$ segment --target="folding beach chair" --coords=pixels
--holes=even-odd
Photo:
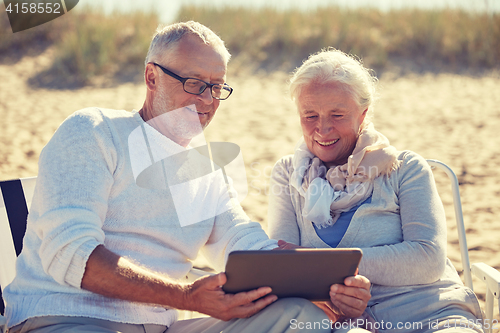
[[[485,320],[483,324],[484,331],[488,333],[492,332],[492,327],[500,328],[500,323],[493,319],[494,299],[498,303],[499,313],[500,311],[500,272],[484,263],[476,263],[471,265],[469,259],[463,215],[459,190],[459,185],[458,178],[450,167],[440,161],[434,160],[426,160],[433,169],[437,168],[445,172],[450,180],[451,184],[455,214],[461,257],[461,261],[463,269],[464,284],[472,290],[473,288],[472,274],[478,278],[486,284],[485,315]]]

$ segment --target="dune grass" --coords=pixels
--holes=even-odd
[[[279,66],[288,70],[308,55],[326,47],[334,47],[363,58],[368,67],[384,68],[392,59],[404,58],[437,66],[446,65],[490,68],[500,66],[500,15],[474,14],[456,10],[446,10],[436,11],[412,9],[383,12],[373,9],[361,9],[353,10],[328,7],[305,13],[294,10],[282,11],[271,9],[254,10],[238,8],[229,8],[218,9],[189,6],[182,8],[179,14],[179,20],[193,19],[210,27],[222,37],[229,49],[236,57],[242,55],[249,60],[254,59],[262,66],[272,68]]]
[[[110,74],[121,76],[128,76],[144,69],[144,59],[152,36],[158,24],[156,14],[146,14],[139,12],[132,14],[116,14],[112,16],[107,16],[93,12],[79,14],[77,20],[71,20],[68,27],[71,33],[65,33],[57,44],[55,64],[57,68],[56,72],[66,75],[77,74],[84,82],[97,75]]]
[[[79,86],[87,84],[97,77],[106,76],[129,81],[142,72],[144,68],[144,59],[153,34],[159,23],[156,14],[139,12],[131,13],[115,13],[111,15],[105,15],[98,10],[86,9],[87,10],[69,14],[38,27],[12,34],[7,22],[0,22],[0,57],[11,61],[19,58],[33,48],[44,48],[54,46],[54,59],[51,67],[37,74],[32,83],[43,86],[51,86],[57,88]]]
[[[398,10],[383,12],[373,9],[361,9],[353,10],[329,7],[307,12],[292,10],[283,11],[269,8],[253,9],[231,7],[219,8],[183,6],[178,14],[177,21],[196,20],[208,26],[221,36],[233,56],[233,65],[258,70],[290,70],[299,65],[308,55],[326,47],[334,47],[359,56],[367,66],[380,70],[403,59],[405,64],[416,63],[422,68],[455,70],[464,69],[488,69],[500,67],[500,14],[476,14],[455,10]],[[127,80],[139,77],[143,69],[143,63],[151,37],[159,22],[156,13],[117,13],[107,16],[95,10],[87,9],[82,11],[72,12],[44,25],[22,32],[12,34],[5,15],[0,15],[0,61],[17,59],[30,52],[37,46],[54,46],[54,62],[50,68],[38,74],[34,81],[41,85],[52,85],[56,82],[63,86],[73,83],[82,85],[91,82],[96,76]]]

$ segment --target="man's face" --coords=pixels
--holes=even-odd
[[[153,98],[152,113],[155,118],[164,114],[167,120],[159,124],[155,121],[162,133],[177,143],[181,144],[199,134],[210,123],[221,101],[212,98],[210,88],[206,89],[201,95],[190,94],[184,91],[182,82],[166,74],[158,67],[154,66],[159,78],[159,83]],[[222,56],[210,46],[205,44],[197,38],[189,35],[181,39],[172,53],[173,56],[158,61],[159,64],[176,74],[185,78],[196,78],[209,83],[225,83],[226,64]],[[165,114],[170,112],[176,110],[170,114]]]

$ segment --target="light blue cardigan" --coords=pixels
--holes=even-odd
[[[381,176],[375,179],[371,203],[364,204],[356,211],[348,228],[337,248],[360,247],[363,251],[363,257],[359,267],[359,273],[372,281],[372,298],[368,305],[367,312],[378,321],[390,322],[394,329],[399,322],[422,322],[424,329],[434,320],[440,320],[452,315],[459,315],[474,321],[482,316],[476,297],[470,289],[464,287],[456,271],[446,256],[446,221],[443,207],[436,189],[431,169],[423,158],[409,150],[399,153],[400,166],[389,176]],[[316,233],[312,222],[305,220],[301,213],[305,199],[288,183],[293,170],[291,154],[277,162],[272,173],[270,188],[269,215],[268,225],[270,238],[283,240],[306,247],[329,248]]]

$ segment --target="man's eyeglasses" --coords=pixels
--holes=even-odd
[[[178,80],[183,83],[183,88],[185,92],[196,95],[200,95],[209,87],[213,98],[219,100],[224,100],[228,98],[234,90],[230,86],[225,83],[223,84],[213,84],[205,82],[199,79],[193,78],[184,78],[172,72],[160,65],[153,62],[151,63],[157,66],[166,74]]]

